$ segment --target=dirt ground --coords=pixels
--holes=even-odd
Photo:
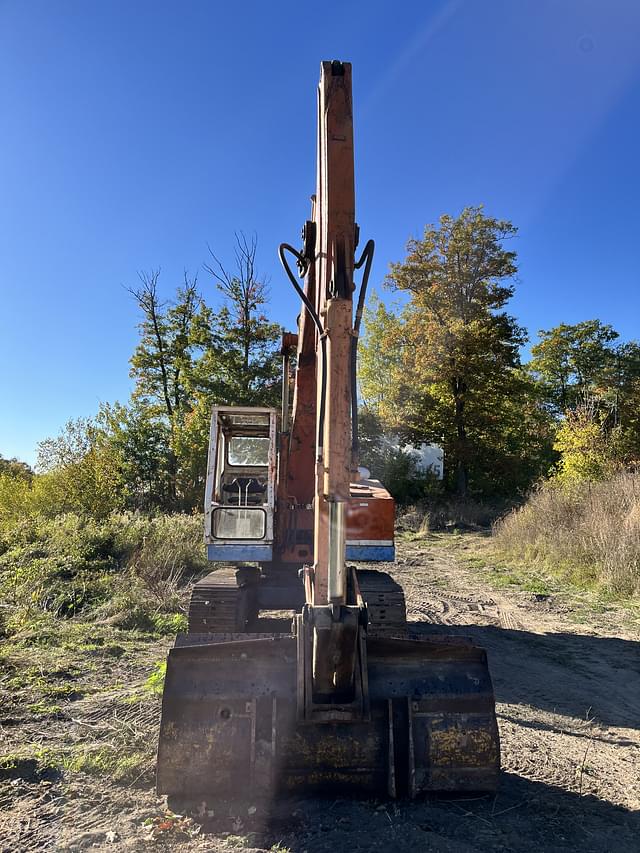
[[[269,812],[249,806],[231,815],[166,815],[166,805],[152,790],[152,747],[157,733],[159,698],[135,699],[154,662],[163,656],[170,640],[140,643],[135,651],[105,660],[77,676],[82,687],[77,696],[67,690],[56,715],[35,717],[20,711],[20,698],[1,693],[0,746],[5,755],[28,745],[36,755],[4,770],[0,788],[0,851],[148,850],[225,851],[237,849],[303,853],[380,850],[467,853],[474,851],[584,851],[638,851],[640,846],[640,622],[629,609],[595,607],[582,596],[526,592],[517,586],[497,587],[486,536],[474,533],[400,540],[396,565],[384,567],[404,585],[413,631],[432,632],[434,623],[446,625],[451,632],[468,636],[487,649],[495,689],[501,738],[503,776],[496,796],[451,798],[433,797],[411,802],[299,799],[273,804]],[[142,765],[137,779],[115,784],[100,768],[60,769],[41,760],[62,741],[81,745],[85,739],[101,740],[125,751],[132,742],[149,751],[149,766]]]

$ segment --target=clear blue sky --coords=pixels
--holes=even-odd
[[[169,297],[185,269],[200,270],[208,241],[223,258],[230,259],[235,228],[258,233],[260,269],[271,278],[273,319],[293,329],[298,307],[279,269],[276,252],[279,241],[297,242],[315,183],[315,92],[321,59],[350,60],[354,67],[358,217],[363,238],[378,242],[372,281],[379,286],[390,260],[401,260],[407,238],[440,215],[476,203],[519,226],[520,275],[512,310],[531,331],[597,316],[615,326],[624,338],[638,337],[640,151],[640,3],[635,0],[451,0],[340,2],[206,2],[198,0],[0,0],[0,453],[34,461],[36,441],[57,432],[68,418],[94,414],[100,401],[125,400],[129,395],[128,360],[136,341],[136,309],[122,285],[135,283],[137,271],[162,267],[161,288]],[[202,289],[213,294],[212,283],[201,273]]]

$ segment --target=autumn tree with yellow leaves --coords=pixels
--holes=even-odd
[[[442,215],[438,225],[426,225],[422,238],[408,241],[406,259],[391,265],[385,286],[410,298],[403,308],[394,312],[379,301],[367,315],[360,378],[363,400],[376,409],[385,427],[414,442],[431,441],[444,444],[450,485],[463,497],[469,490],[507,492],[526,487],[549,463],[552,443],[551,419],[541,406],[536,385],[521,367],[519,352],[527,333],[505,309],[514,292],[513,281],[517,271],[516,252],[507,246],[518,230],[508,221],[487,217],[481,207],[469,207],[457,217]]]

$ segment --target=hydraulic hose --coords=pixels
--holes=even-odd
[[[358,262],[354,264],[354,269],[360,269],[364,264],[364,269],[354,322],[354,333],[351,345],[351,397],[352,419],[352,464],[358,462],[359,447],[358,401],[357,396],[357,350],[359,334],[368,283],[375,247],[375,242],[371,238],[367,243]]]
[[[326,407],[327,365],[327,337],[319,317],[313,305],[296,279],[289,265],[286,255],[287,251],[296,258],[301,277],[305,276],[309,266],[309,260],[288,243],[282,243],[279,248],[279,255],[281,263],[290,281],[308,312],[318,332],[321,350],[322,377],[321,386],[319,414],[317,428],[316,443],[318,460],[323,456],[324,425]]]
[[[303,278],[309,267],[309,260],[288,243],[282,243],[279,248],[280,261],[289,279],[309,314],[317,329],[321,347],[322,377],[317,437],[318,458],[322,456],[326,402],[326,374],[327,358],[326,333],[313,305],[296,279],[289,265],[286,255],[287,251],[295,257]],[[358,459],[359,445],[357,383],[357,351],[358,339],[375,247],[374,241],[369,239],[359,260],[354,264],[354,269],[360,269],[364,264],[364,271],[359,293],[354,322],[354,334],[352,340],[350,353],[352,434],[352,458],[354,462]]]

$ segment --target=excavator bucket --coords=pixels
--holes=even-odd
[[[183,635],[169,654],[163,701],[157,772],[157,791],[179,798],[271,798],[276,792],[350,791],[366,794],[413,797],[427,791],[495,791],[499,772],[499,745],[492,686],[484,650],[456,638],[397,639],[378,636],[367,640],[368,712],[363,720],[344,722],[304,722],[300,720],[297,639],[293,634],[265,635]]]

